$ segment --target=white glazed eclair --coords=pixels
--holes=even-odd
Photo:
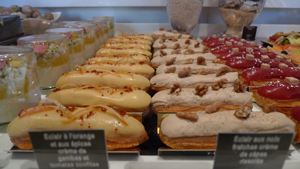
[[[59,104],[56,106],[41,106],[43,105],[22,110],[19,114],[7,127],[7,132],[15,146],[19,147],[21,149],[32,149],[29,133],[30,130],[41,130],[45,131],[50,130],[78,130],[101,129],[105,129],[105,136],[108,150],[112,150],[120,148],[127,148],[134,147],[146,141],[148,138],[147,134],[142,123],[136,119],[128,115],[123,111],[118,112],[104,105],[93,105],[86,108],[65,107]]]
[[[137,38],[123,37],[125,36],[121,37],[118,36],[110,39],[108,39],[104,42],[106,43],[119,42],[132,42],[143,43],[151,46],[153,43],[154,42],[148,39],[142,38]]]
[[[89,85],[84,85],[80,87],[74,88],[64,89],[60,89],[54,90],[45,97],[54,99],[58,101],[62,104],[66,106],[83,107],[88,106],[94,104],[103,104],[109,106],[118,110],[124,110],[128,112],[143,112],[148,113],[148,108],[151,102],[151,98],[149,94],[139,88],[135,87],[125,87],[122,89],[114,89],[108,86],[104,87],[100,87],[93,85],[87,84]]]
[[[179,87],[185,88],[187,87],[192,88],[196,87],[196,85],[200,83],[204,83],[207,85],[212,85],[217,82],[226,79],[226,84],[229,88],[229,86],[233,86],[234,82],[234,81],[238,79],[238,73],[236,72],[230,72],[220,76],[216,77],[216,74],[200,75],[191,75],[187,77],[179,77],[178,74],[173,73],[167,74],[159,74],[155,76],[150,79],[151,88],[156,91],[159,91],[168,89],[172,88],[173,84],[177,83],[181,86]]]
[[[100,48],[96,53],[96,55],[108,54],[115,55],[129,55],[138,54],[145,55],[150,58],[152,57],[152,53],[150,51],[142,49],[129,47],[130,48],[116,48],[114,47],[108,48],[104,47],[106,48]]]
[[[81,86],[87,84],[92,84],[98,86],[109,86],[113,88],[120,89],[124,88],[126,86],[135,86],[140,88],[145,91],[149,90],[150,84],[149,80],[145,77],[141,75],[129,73],[122,72],[118,72],[106,70],[100,70],[102,69],[89,71],[87,70],[82,70],[79,66],[79,70],[72,71],[63,75],[57,80],[56,85],[55,85],[57,89],[62,87],[71,83],[77,86]]]
[[[172,148],[179,149],[215,149],[216,147],[217,137],[218,133],[263,133],[270,132],[272,133],[295,132],[295,123],[282,113],[276,112],[265,113],[261,111],[252,112],[245,118],[240,118],[235,116],[235,111],[218,111],[214,113],[209,114],[204,111],[192,113],[188,115],[193,117],[193,119],[188,118],[185,113],[179,113],[170,115],[164,118],[161,123],[159,136],[163,143]]]
[[[117,55],[101,54],[103,55],[98,55],[90,59],[90,60],[94,60],[98,62],[112,62],[117,64],[132,63],[138,63],[142,62],[148,64],[150,64],[150,60],[148,56],[140,54],[126,55]]]
[[[121,64],[117,64],[110,62],[98,62],[94,60],[90,60],[92,61],[87,61],[82,67],[83,70],[94,70],[101,69],[117,71],[122,72],[134,73],[142,75],[148,78],[149,79],[153,76],[155,71],[152,67],[147,64],[143,63],[131,63]]]
[[[189,34],[182,34],[177,31],[173,31],[173,33],[171,30],[167,30],[162,29],[155,31],[154,31],[151,36],[155,39],[158,39],[164,37],[170,38],[183,39],[187,39],[191,38],[191,35]]]
[[[166,64],[166,62],[171,61],[169,60],[175,59],[172,64],[186,64],[187,62],[188,61],[192,59],[194,60],[194,63],[196,63],[198,57],[203,57],[206,61],[210,61],[211,62],[218,58],[217,57],[211,53],[205,53],[203,54],[197,53],[193,54],[175,54],[167,55],[160,57],[156,57],[152,59],[150,65],[155,68],[161,65],[162,64]]]
[[[245,92],[236,92],[233,87],[228,87],[217,90],[213,90],[209,85],[205,92],[200,95],[195,88],[181,88],[178,92],[170,93],[172,89],[160,91],[155,94],[152,98],[152,108],[155,113],[162,112],[181,112],[188,111],[186,112],[204,111],[207,106],[212,104],[215,102],[219,102],[223,104],[222,108],[219,110],[235,110],[245,105],[252,108],[252,93],[244,91]]]

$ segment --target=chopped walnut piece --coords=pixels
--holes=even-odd
[[[191,68],[189,67],[184,67],[183,70],[182,70],[178,73],[178,77],[183,78],[183,77],[187,77],[191,75]]]
[[[165,65],[167,66],[173,64],[175,62],[176,58],[177,57],[174,57],[170,59],[171,60],[166,61]]]
[[[159,39],[160,36],[158,35],[153,34],[150,36],[154,39]]]
[[[180,48],[180,44],[179,43],[175,43],[172,49],[179,49]]]
[[[160,56],[164,56],[168,54],[164,51],[162,50],[161,50],[160,51]]]
[[[186,60],[182,63],[185,64],[192,64],[194,61],[195,60],[191,58]]]
[[[195,72],[197,73],[195,74],[202,75],[206,75],[211,74],[211,71],[209,69],[201,68]]]
[[[220,59],[216,59],[212,61],[214,62],[212,63],[220,63]]]
[[[189,33],[188,29],[185,33],[186,34],[188,35]]]
[[[234,81],[234,91],[237,93],[244,93],[245,92],[247,88],[246,85],[244,85],[242,81],[238,79]]]
[[[215,102],[211,105],[206,106],[206,107],[205,109],[206,113],[210,114],[215,112],[219,110],[221,107],[222,109],[223,103],[216,101],[218,102]]]
[[[170,29],[168,29],[167,32],[172,32],[172,30]]]
[[[189,45],[187,44],[186,44],[181,48],[186,49],[188,49]]]
[[[171,39],[173,42],[178,41],[178,39],[174,37]]]
[[[205,46],[203,48],[203,53],[209,53],[210,52],[210,48],[209,48]]]
[[[198,119],[198,115],[196,113],[188,112],[177,112],[176,115],[177,117],[185,119],[192,121],[197,121]]]
[[[165,70],[165,73],[175,73],[176,69],[176,67],[174,66],[172,67],[170,67]]]
[[[221,88],[225,88],[227,85],[228,80],[226,79],[222,79],[217,81],[211,86],[213,90],[219,90]]]
[[[179,49],[171,51],[171,54],[181,54],[181,49]]]
[[[180,84],[179,83],[175,83],[172,85],[172,89],[171,87],[169,94],[173,94],[174,93],[179,94],[179,92],[181,92]]]
[[[161,49],[163,49],[167,48],[167,47],[164,43],[161,47]]]
[[[200,56],[198,57],[197,58],[197,65],[207,65],[204,57]]]
[[[184,54],[186,55],[190,54],[194,54],[196,52],[194,51],[189,49],[185,51]]]
[[[232,72],[232,69],[230,67],[226,66],[225,66],[223,67],[222,67],[217,71],[216,76],[217,77],[221,76],[229,72]]]
[[[239,118],[248,118],[251,112],[252,112],[251,108],[247,106],[243,106],[243,107],[235,111],[234,116],[238,117]]]
[[[166,30],[164,29],[166,28],[162,27],[158,29],[161,31]]]
[[[162,38],[162,39],[159,40],[159,43],[162,44],[166,41]]]
[[[193,46],[196,48],[198,48],[200,46],[200,42],[199,41]]]
[[[163,38],[167,36],[164,34],[161,35],[162,39]]]
[[[268,113],[272,112],[273,111],[277,108],[278,104],[275,102],[267,104],[263,107],[263,112]]]
[[[186,41],[185,39],[185,44],[190,44],[190,40],[188,38]]]
[[[177,34],[180,33],[176,30],[174,30],[173,33]]]
[[[191,35],[187,38],[190,39],[194,39],[194,37],[195,36]]]
[[[200,84],[196,85],[195,90],[195,95],[201,96],[205,95],[208,89],[208,86],[204,83],[198,83]]]
[[[179,33],[178,38],[181,38],[182,36],[182,34],[180,34]]]

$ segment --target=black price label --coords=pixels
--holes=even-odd
[[[243,29],[243,31],[242,38],[246,40],[253,41],[254,41],[256,36],[257,26],[245,26]]]
[[[30,131],[30,137],[33,147],[34,151],[39,167],[45,169],[63,168],[94,169],[108,169],[108,161],[105,136],[104,130],[79,130],[69,131]]]
[[[227,133],[220,133],[218,136],[217,146],[215,159],[214,164],[214,169],[227,169],[229,168],[233,169],[237,168],[250,169],[260,169],[264,168],[281,169],[287,156],[290,145],[292,141],[293,135],[292,133],[277,133],[249,134]]]

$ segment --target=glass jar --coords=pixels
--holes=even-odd
[[[45,33],[52,34],[63,34],[67,36],[68,40],[68,44],[70,56],[70,69],[73,70],[75,65],[81,65],[85,63],[84,45],[84,33],[83,29],[75,28],[55,28],[53,29],[49,29],[45,31]]]
[[[27,108],[36,106],[39,102],[41,98],[35,63],[36,63],[36,58],[34,54],[33,49],[26,47],[0,46],[0,108],[0,123],[5,123],[9,122],[16,117],[21,110]]]
[[[84,30],[84,38],[85,56],[87,61],[90,58],[94,57],[94,56],[96,53],[96,43],[95,45],[96,36],[95,32],[96,28],[95,25],[85,22],[81,22],[66,21],[62,22],[59,23],[61,23],[63,27],[68,28],[80,28]]]
[[[96,27],[96,32],[95,30],[96,36],[96,42],[97,46],[96,44],[97,48],[95,49],[99,50],[102,44],[103,46],[104,42],[104,23],[93,18],[89,18],[91,19],[87,19],[84,21],[94,24]]]
[[[104,28],[104,37],[105,41],[104,42],[108,39],[110,38],[110,33],[109,35],[110,29],[110,24],[109,19],[102,16],[96,16],[92,18],[98,19],[97,20],[102,22],[104,25],[103,24]]]
[[[198,22],[201,12],[203,4],[203,0],[183,0],[185,1],[179,0],[168,0],[167,7],[167,11],[169,19],[169,21],[173,29],[178,31],[181,33],[183,33],[187,31],[191,31],[198,23]]]
[[[37,72],[41,90],[47,90],[55,88],[55,84],[57,80],[61,75],[70,71],[70,63],[68,47],[68,41],[66,35],[56,34],[41,34],[39,35],[27,36],[17,40],[17,44],[20,46],[32,47],[37,59],[36,60]]]
[[[232,36],[241,37],[244,26],[249,26],[258,16],[262,10],[264,6],[265,2],[265,0],[246,0],[248,1],[242,0],[219,0],[219,9],[222,17],[227,26],[225,33]]]

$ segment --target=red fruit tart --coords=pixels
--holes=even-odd
[[[297,107],[292,108],[290,113],[291,115],[291,119],[295,122],[296,126],[295,130],[296,130],[297,135],[295,136],[294,141],[296,143],[300,142],[300,106],[295,106]]]
[[[300,85],[299,80],[293,77],[286,77],[284,81],[285,82],[278,81],[269,83],[262,86],[257,89],[257,93],[256,94],[255,99],[258,105],[262,106],[265,109],[272,109],[285,114],[289,116],[292,108],[300,105]]]
[[[208,42],[213,41],[219,41],[217,40],[221,37],[217,37],[217,35],[215,34],[211,36],[204,39],[201,43],[206,46]]]
[[[219,56],[223,54],[227,54],[231,53],[233,47],[232,46],[232,42],[228,41],[227,41],[224,43],[226,44],[212,49],[211,48],[211,53],[218,57]]]
[[[232,68],[232,69],[240,74],[246,69],[249,68],[261,67],[259,66],[263,63],[262,62],[260,59],[256,58],[254,58],[254,56],[250,54],[247,54],[246,57],[237,57],[231,58],[227,60],[226,65]]]

